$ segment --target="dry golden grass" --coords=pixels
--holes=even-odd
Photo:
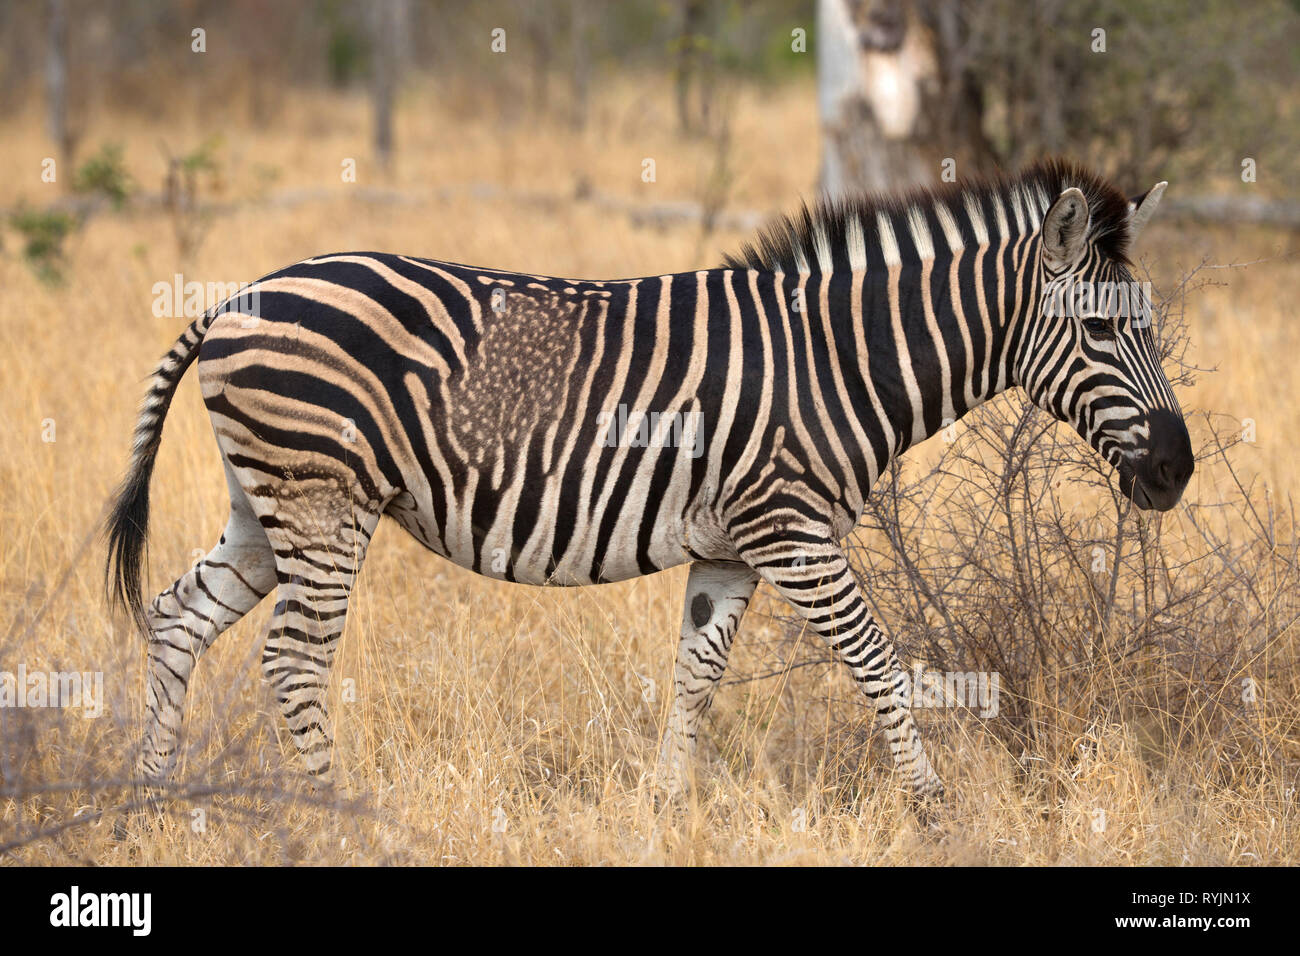
[[[0,259],[0,415],[7,439],[0,461],[0,668],[102,670],[108,699],[106,716],[0,711],[3,785],[31,792],[0,798],[0,844],[79,821],[0,858],[27,865],[82,860],[103,864],[336,863],[968,863],[1297,864],[1294,720],[1260,727],[1274,757],[1225,775],[1219,750],[1170,714],[1144,723],[1104,722],[1078,730],[1045,701],[1037,717],[1072,758],[1013,753],[978,720],[954,710],[928,711],[920,718],[952,798],[936,829],[924,829],[904,810],[851,683],[841,670],[806,666],[760,681],[723,686],[705,728],[696,795],[687,805],[656,810],[647,778],[666,715],[685,570],[598,589],[546,590],[497,584],[447,564],[387,525],[372,548],[354,599],[333,683],[336,757],[355,805],[323,806],[295,793],[297,767],[257,664],[268,603],[226,634],[198,667],[187,704],[188,747],[177,776],[191,787],[163,822],[113,831],[141,721],[144,652],[140,639],[106,618],[101,596],[102,549],[90,533],[123,467],[142,379],[184,323],[151,316],[152,285],[179,271],[200,280],[247,280],[310,254],[373,248],[552,274],[603,277],[660,273],[711,264],[743,236],[641,228],[571,196],[580,177],[601,193],[654,202],[699,198],[716,160],[712,144],[676,137],[667,85],[629,82],[602,92],[584,135],[554,123],[506,126],[419,89],[401,103],[396,170],[386,179],[371,171],[364,102],[300,98],[274,129],[245,128],[237,118],[178,116],[148,123],[105,114],[88,128],[85,141],[120,140],[140,186],[156,191],[163,169],[158,140],[181,152],[222,128],[223,201],[242,202],[265,188],[270,167],[278,171],[273,190],[320,190],[324,195],[301,205],[245,203],[217,219],[192,262],[179,261],[168,217],[152,207],[95,216],[68,242],[67,285],[47,288],[21,260],[11,231]],[[1189,318],[1200,364],[1219,367],[1183,398],[1186,405],[1256,420],[1259,439],[1240,458],[1280,502],[1300,489],[1293,432],[1300,414],[1300,331],[1290,305],[1300,272],[1292,239],[1254,230],[1201,232],[1157,223],[1143,251],[1163,277],[1210,255],[1215,262],[1270,261],[1211,274],[1225,283],[1196,294]],[[214,543],[226,516],[225,488],[206,417],[190,377],[171,410],[154,483],[150,595]],[[732,127],[733,206],[769,210],[811,193],[818,158],[812,89],[739,93]],[[35,113],[0,125],[0,208],[50,201],[60,188],[39,183],[39,160],[50,151]],[[732,655],[734,674],[762,672],[785,611],[762,590]],[[1128,672],[1106,671],[1089,688],[1100,700],[1139,695],[1171,678],[1157,657]],[[420,203],[356,202],[338,176],[343,157],[358,158],[361,183],[423,193]],[[553,208],[434,190],[480,182],[555,195]],[[1297,700],[1295,631],[1274,648],[1272,698]],[[1201,468],[1188,495],[1194,501],[1225,493],[1224,475]],[[657,159],[658,183],[640,182],[641,159]],[[42,441],[43,420],[54,420],[56,441]],[[647,700],[644,677],[662,691]]]

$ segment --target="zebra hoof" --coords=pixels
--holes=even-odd
[[[684,806],[689,798],[689,789],[680,785],[669,785],[656,782],[652,787],[652,796],[654,809],[657,814],[672,808]]]
[[[655,811],[660,812],[672,805],[681,805],[689,797],[691,789],[691,764],[689,754],[674,750],[666,742],[650,778],[650,784],[653,794]]]
[[[125,843],[135,834],[158,830],[165,811],[163,804],[161,792],[154,788],[137,788],[134,796],[114,822],[112,834],[114,842]]]
[[[685,804],[690,794],[690,787],[682,772],[674,770],[657,772],[650,781],[654,810],[659,813],[673,807],[679,807]]]
[[[335,794],[336,788],[335,776],[331,768],[327,768],[317,773],[308,772],[307,781],[309,789],[314,796],[331,796]]]
[[[921,790],[912,791],[907,794],[907,804],[922,826],[933,829],[937,827],[940,821],[940,813],[945,805],[945,790],[941,782],[935,781],[933,785]]]
[[[114,821],[112,834],[112,838],[115,843],[122,843],[126,842],[129,836],[127,823],[125,817],[120,817]]]

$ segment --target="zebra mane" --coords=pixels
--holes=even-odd
[[[1077,186],[1087,199],[1090,215],[1090,238],[1104,256],[1127,264],[1129,202],[1124,194],[1099,175],[1070,160],[1052,158],[1036,162],[1018,174],[914,189],[898,194],[862,194],[836,199],[823,197],[812,205],[804,203],[796,213],[780,216],[735,254],[724,257],[723,268],[816,274],[826,271],[823,264],[830,260],[832,270],[850,270],[854,244],[879,242],[878,215],[887,215],[895,233],[907,234],[909,218],[919,215],[928,222],[935,222],[935,209],[941,205],[956,220],[966,222],[966,208],[972,201],[984,210],[990,235],[997,232],[987,201],[995,196],[1002,198],[1011,233],[1017,232],[1012,203],[1029,203],[1037,210],[1032,219],[1040,222],[1044,212],[1063,190]]]

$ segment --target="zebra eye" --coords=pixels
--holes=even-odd
[[[1090,317],[1083,320],[1083,324],[1088,333],[1096,337],[1108,339],[1114,337],[1114,328],[1109,319],[1097,317]]]

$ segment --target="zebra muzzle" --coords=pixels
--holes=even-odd
[[[1178,414],[1160,408],[1148,414],[1149,437],[1146,453],[1134,461],[1121,464],[1119,471],[1121,490],[1142,510],[1169,511],[1179,502],[1194,470],[1195,461],[1189,435],[1184,421]]]

